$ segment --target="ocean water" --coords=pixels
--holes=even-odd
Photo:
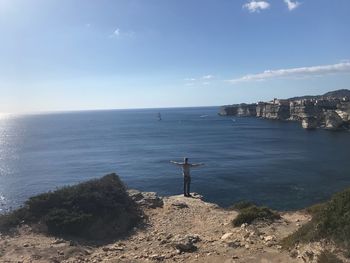
[[[350,186],[350,132],[333,132],[321,130],[309,131],[303,130],[299,123],[264,120],[253,118],[237,118],[221,117],[217,115],[218,107],[202,108],[93,111],[15,116],[4,116],[0,118],[0,208],[2,212],[20,205],[30,196],[63,186],[102,176],[115,171],[129,187],[147,191],[155,191],[162,195],[180,194],[182,190],[182,181],[181,170],[168,161],[173,160],[181,161],[184,156],[189,157],[191,162],[204,162],[205,166],[192,170],[192,190],[203,195],[206,200],[227,206],[240,200],[248,200],[277,209],[289,210],[302,208],[329,198],[333,193]],[[162,121],[157,120],[158,111],[162,116]]]

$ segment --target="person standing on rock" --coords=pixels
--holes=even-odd
[[[182,167],[183,174],[184,180],[184,196],[187,197],[191,197],[190,192],[190,185],[191,181],[190,170],[191,167],[196,167],[204,165],[203,163],[194,164],[190,164],[188,161],[188,158],[184,157],[184,162],[169,161],[174,164]]]

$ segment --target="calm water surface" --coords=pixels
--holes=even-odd
[[[226,118],[217,116],[218,108],[183,108],[178,109],[94,111],[17,116],[5,116],[0,119],[0,207],[2,211],[20,205],[30,196],[65,185],[79,182],[113,172],[117,172],[129,187],[147,191],[155,191],[162,195],[180,194],[182,190],[181,171],[168,160],[180,160],[187,155],[192,162],[204,162],[206,166],[193,170],[192,190],[205,196],[206,200],[226,206],[240,200],[249,200],[278,209],[298,209],[326,199],[333,193],[350,186],[350,132],[308,131],[303,130],[298,123],[263,120],[252,118]],[[163,121],[157,121],[158,111],[162,114]]]

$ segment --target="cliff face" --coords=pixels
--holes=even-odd
[[[283,100],[275,99],[269,102],[260,102],[253,104],[239,104],[221,107],[220,113],[218,114],[225,116],[232,116],[247,117],[252,116],[262,118],[280,120],[300,121],[304,129],[313,129],[319,127],[330,129],[340,129],[349,127],[350,123],[350,96],[338,97],[336,96],[350,94],[350,91],[346,90],[340,90],[338,91],[330,92],[320,96],[311,96],[299,97]]]
[[[316,129],[318,126],[318,122],[317,118],[313,117],[306,117],[301,120],[302,126],[305,129]]]
[[[337,106],[337,111],[336,109],[337,114],[341,117],[344,122],[346,122],[350,123],[350,101],[341,101]]]
[[[256,105],[254,104],[240,104],[237,111],[237,115],[239,116],[243,116],[247,117],[252,116],[256,116]]]
[[[290,120],[298,121],[302,121],[305,118],[311,117],[311,116],[317,119],[319,119],[322,114],[322,110],[317,106],[310,100],[298,100],[296,101],[291,101],[290,104]]]
[[[257,117],[270,119],[283,120],[287,120],[290,116],[290,108],[289,101],[285,100],[279,100],[275,99],[271,102],[266,102],[268,103],[260,102],[256,105],[257,109]]]
[[[219,115],[224,116],[230,116],[249,117],[254,117],[257,115],[256,110],[257,110],[255,104],[248,104],[242,103],[244,104],[239,104],[224,106],[223,105],[220,109]]]
[[[327,129],[339,129],[343,125],[343,121],[341,117],[334,111],[327,111],[326,113],[325,111],[324,118],[325,126],[323,126]]]

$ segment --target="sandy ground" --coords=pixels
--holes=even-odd
[[[204,202],[199,198],[186,198],[182,196],[173,196],[164,198],[164,208],[145,209],[145,213],[148,219],[145,228],[135,229],[129,237],[111,244],[100,246],[85,245],[81,243],[58,239],[34,233],[30,227],[21,227],[18,234],[11,236],[0,236],[0,262],[206,262],[210,263],[225,262],[265,263],[270,262],[304,262],[301,256],[294,255],[290,251],[285,251],[278,245],[278,241],[295,231],[302,225],[309,221],[310,216],[301,212],[283,213],[281,219],[272,224],[257,224],[233,228],[231,221],[237,216],[237,212],[225,210],[213,204]],[[192,240],[193,248],[192,252],[183,251],[176,246],[185,238]]]

